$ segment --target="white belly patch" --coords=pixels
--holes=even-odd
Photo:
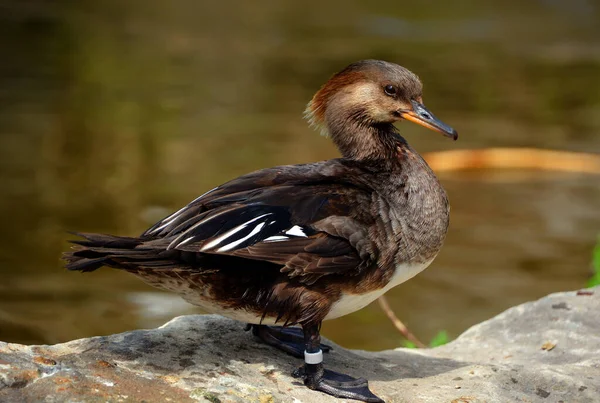
[[[404,264],[398,265],[392,278],[386,286],[380,289],[363,294],[343,294],[341,298],[333,305],[325,320],[334,319],[357,311],[363,308],[392,288],[408,280],[425,269],[433,260],[419,264]]]

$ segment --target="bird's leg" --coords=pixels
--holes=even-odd
[[[320,346],[320,323],[314,324],[303,325],[305,348],[304,354],[305,358],[305,362],[304,366],[295,371],[293,375],[303,379],[306,386],[314,390],[318,390],[336,397],[358,400],[368,402],[375,402],[382,403],[384,401],[371,392],[368,386],[368,381],[363,378],[356,379],[344,374],[325,369],[323,365],[323,355]]]
[[[301,329],[289,327],[271,326],[251,324],[248,324],[246,330],[252,330],[253,335],[257,337],[265,343],[275,347],[297,358],[304,358],[304,352],[305,348],[304,341],[304,335]],[[329,345],[320,344],[320,349],[324,352],[328,353],[331,349]]]

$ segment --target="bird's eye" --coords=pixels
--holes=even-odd
[[[396,87],[392,85],[387,85],[384,87],[384,91],[386,95],[391,96],[395,96],[397,93]]]

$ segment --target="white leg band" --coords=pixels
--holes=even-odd
[[[305,363],[310,364],[319,364],[323,362],[323,354],[322,350],[317,351],[319,352],[313,353],[309,353],[306,351],[304,352],[305,362]]]

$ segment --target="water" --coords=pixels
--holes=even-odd
[[[263,167],[328,159],[339,155],[329,141],[308,129],[301,116],[305,103],[330,75],[354,60],[380,58],[402,64],[419,74],[425,83],[425,103],[435,114],[459,130],[461,137],[456,143],[407,122],[399,126],[406,138],[421,152],[445,149],[524,146],[592,152],[600,150],[600,4],[590,1],[503,2],[501,7],[476,1],[399,3],[385,0],[372,6],[360,1],[306,2],[220,2],[205,4],[193,1],[24,2],[0,0],[0,231],[0,340],[24,343],[50,343],[159,325],[176,315],[199,312],[172,295],[151,289],[128,274],[106,269],[92,274],[67,273],[61,268],[60,253],[68,248],[66,229],[134,235],[203,192],[235,176]],[[416,335],[426,340],[444,328],[452,337],[511,306],[557,291],[581,288],[590,274],[589,257],[600,227],[600,178],[590,175],[489,170],[439,175],[452,203],[451,225],[446,245],[433,265],[419,276],[387,293],[391,305]],[[324,333],[344,346],[374,350],[399,346],[401,340],[376,303],[359,312],[324,324]]]

